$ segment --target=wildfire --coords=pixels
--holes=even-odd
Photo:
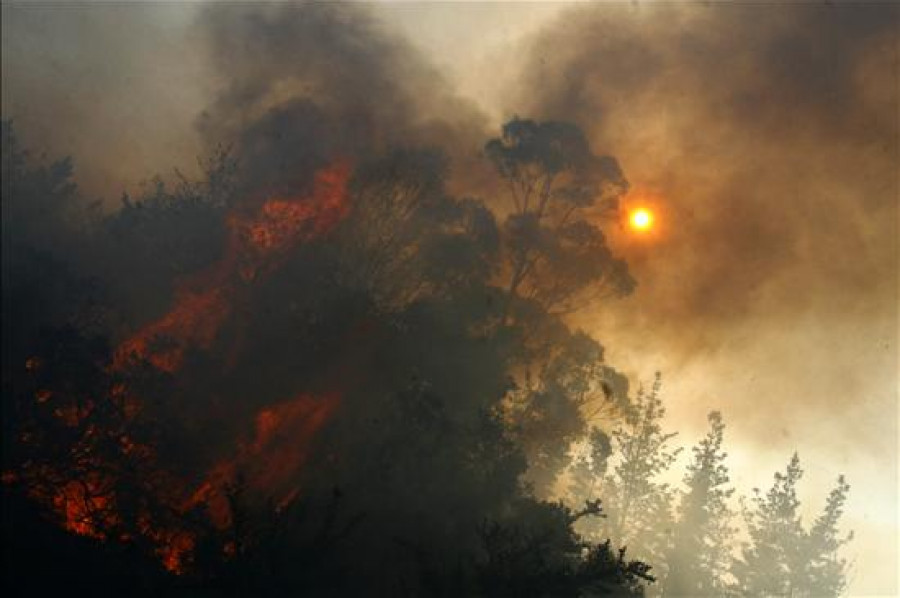
[[[271,489],[284,489],[308,460],[310,445],[315,433],[335,410],[339,402],[338,395],[332,394],[321,397],[302,395],[294,399],[262,410],[256,418],[256,432],[254,441],[250,448],[250,454],[257,458],[256,462],[264,465],[251,481],[259,487]]]
[[[96,476],[92,476],[85,480],[73,480],[64,485],[53,499],[54,505],[57,511],[64,514],[64,528],[74,533],[99,539],[105,539],[106,535],[103,530],[116,524],[118,520],[112,495],[109,480],[103,480]]]
[[[114,369],[122,369],[133,356],[140,356],[162,371],[173,373],[181,367],[187,349],[191,347],[207,349],[212,345],[221,326],[231,312],[231,307],[228,297],[228,288],[224,286],[200,292],[181,291],[178,295],[175,307],[159,320],[148,325],[120,345],[114,357]]]
[[[150,323],[119,345],[114,357],[113,368],[119,370],[136,358],[146,360],[159,369],[171,373],[180,369],[187,349],[210,349],[221,327],[231,314],[239,283],[257,280],[261,274],[272,272],[291,249],[329,232],[347,213],[346,188],[350,166],[343,162],[316,173],[312,195],[306,197],[266,200],[258,211],[250,215],[233,213],[228,219],[232,236],[225,257],[218,263],[183,283],[177,293],[174,307],[159,320]]]
[[[312,439],[340,403],[336,393],[319,397],[303,394],[260,410],[243,440],[235,440],[235,454],[212,468],[199,488],[186,480],[178,480],[156,462],[155,450],[128,435],[128,426],[142,410],[142,401],[124,382],[114,382],[104,396],[88,398],[69,396],[57,389],[38,387],[33,400],[48,410],[63,425],[79,435],[70,452],[73,463],[56,464],[26,472],[4,472],[4,482],[13,483],[25,478],[36,480],[29,494],[53,508],[68,531],[100,540],[131,538],[132,532],[126,532],[118,507],[120,499],[116,469],[101,461],[109,454],[93,450],[100,443],[139,471],[147,471],[140,484],[143,491],[153,493],[153,500],[168,507],[169,512],[182,512],[205,505],[213,525],[227,525],[228,504],[221,489],[239,472],[247,477],[249,486],[283,504],[297,494],[296,476],[310,457]],[[234,211],[227,220],[231,236],[224,256],[217,264],[179,283],[171,310],[138,330],[117,347],[107,373],[115,379],[141,362],[175,376],[181,371],[188,351],[212,349],[225,323],[236,315],[235,302],[268,274],[274,272],[291,250],[330,232],[347,213],[348,163],[339,163],[317,173],[311,193],[302,197],[269,199],[253,210]],[[197,538],[177,523],[160,521],[148,509],[138,510],[135,532],[151,542],[161,563],[171,572],[182,573],[190,561]],[[105,405],[115,406],[116,430],[99,429],[95,414]],[[43,366],[40,357],[32,357],[24,366],[33,375]]]
[[[278,504],[284,504],[296,496],[299,490],[295,485],[295,480],[310,456],[311,446],[317,432],[334,412],[340,401],[339,395],[333,393],[318,397],[307,394],[302,394],[294,398],[263,409],[256,416],[253,436],[251,440],[239,443],[234,457],[223,461],[212,468],[206,479],[192,495],[185,508],[203,504],[207,506],[212,522],[222,530],[230,524],[227,497],[220,491],[241,471],[249,490],[267,495]]]

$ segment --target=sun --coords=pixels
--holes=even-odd
[[[631,212],[629,216],[629,221],[632,228],[638,231],[647,231],[653,226],[653,214],[647,208],[640,208]]]

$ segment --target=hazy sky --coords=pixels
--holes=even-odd
[[[654,206],[661,226],[649,237],[636,239],[613,224],[610,233],[617,250],[629,261],[640,285],[632,297],[581,313],[575,320],[604,342],[610,362],[641,381],[662,370],[671,426],[689,444],[704,432],[706,411],[719,408],[725,415],[733,476],[741,491],[767,485],[796,449],[807,472],[802,489],[816,511],[837,474],[846,473],[852,486],[846,522],[858,534],[848,553],[857,558],[853,595],[897,594],[898,490],[898,201],[900,53],[898,11],[888,6],[659,4],[569,5],[549,3],[455,4],[376,4],[372,10],[387,28],[406,38],[462,97],[474,103],[493,127],[512,115],[574,120],[586,130],[597,150],[618,157],[634,189],[628,200]],[[3,118],[13,117],[23,138],[33,147],[74,156],[85,193],[113,198],[152,174],[191,168],[204,145],[195,125],[220,80],[195,20],[199,5],[58,3],[3,5]]]

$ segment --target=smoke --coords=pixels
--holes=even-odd
[[[634,188],[632,200],[650,202],[660,214],[660,231],[648,242],[637,241],[621,230],[614,236],[635,269],[641,287],[633,298],[590,315],[598,329],[619,339],[657,340],[677,366],[696,358],[707,358],[762,326],[768,334],[788,336],[799,325],[805,330],[854,320],[872,336],[855,332],[840,341],[857,345],[876,341],[883,350],[876,367],[886,367],[896,346],[883,326],[896,323],[897,71],[897,9],[889,6],[793,6],[775,11],[753,6],[636,6],[577,7],[532,41],[516,103],[520,110],[546,118],[570,118],[589,130],[595,146],[618,157]],[[818,347],[803,357],[821,366],[843,350],[834,345]]]
[[[487,122],[473,106],[455,95],[447,82],[404,41],[388,31],[363,6],[311,4],[256,7],[209,6],[198,19],[214,71],[223,84],[211,105],[199,118],[199,128],[206,143],[237,143],[240,161],[255,181],[265,185],[296,184],[298,178],[334,156],[353,157],[378,153],[400,146],[438,146],[460,161],[460,169],[477,157],[477,151],[487,131]]]
[[[571,118],[592,132],[595,143],[619,157],[637,189],[661,194],[668,228],[658,246],[638,257],[649,279],[645,296],[654,323],[668,322],[683,335],[685,326],[699,334],[719,334],[717,327],[775,307],[785,316],[795,316],[820,300],[836,311],[844,310],[862,294],[878,296],[883,311],[896,284],[887,274],[895,263],[893,236],[895,222],[897,135],[896,9],[892,7],[798,6],[772,11],[760,7],[607,6],[570,13],[533,43],[518,109],[548,118]]]
[[[608,233],[640,282],[636,295],[575,317],[605,342],[610,362],[638,375],[662,368],[675,416],[686,418],[719,406],[753,456],[780,460],[794,447],[830,447],[804,459],[829,482],[838,467],[868,461],[858,488],[876,485],[896,448],[895,394],[897,305],[898,11],[894,6],[707,6],[695,5],[580,6],[567,11],[506,61],[484,62],[482,79],[513,79],[504,67],[516,62],[522,75],[501,101],[505,114],[577,122],[599,153],[617,157],[634,189],[629,201],[650,203],[658,214],[658,231],[641,242],[619,229]],[[189,168],[194,158],[227,145],[238,164],[238,209],[254,223],[263,198],[296,212],[313,191],[316,173],[337,162],[357,166],[399,148],[437,146],[452,158],[448,192],[496,197],[479,150],[496,127],[415,49],[376,18],[377,9],[357,4],[216,5],[71,8],[3,5],[3,117],[12,117],[29,146],[75,155],[77,178],[87,195],[114,196],[155,172]],[[306,460],[309,445],[282,437],[280,426],[311,425],[333,408],[351,413],[323,444],[360,461],[333,465],[361,502],[389,506],[397,520],[429,501],[477,516],[464,494],[471,479],[449,484],[436,467],[395,466],[394,454],[440,454],[470,442],[480,401],[502,394],[508,347],[486,349],[463,335],[442,306],[410,315],[403,327],[371,321],[371,299],[321,283],[338,260],[297,249],[274,280],[254,281],[220,321],[207,311],[194,329],[173,313],[175,279],[219,263],[228,237],[226,217],[189,206],[175,216],[158,205],[160,221],[125,209],[97,270],[111,285],[113,338],[125,338],[149,323],[202,346],[221,332],[213,355],[168,348],[191,366],[191,379],[165,395],[161,412],[185,427],[166,450],[187,469],[207,470],[245,434],[238,461],[268,457],[268,447],[288,447],[290,473]],[[482,503],[495,504],[515,486],[518,462],[484,472]],[[453,390],[453,416],[464,423],[441,444],[428,419],[445,408],[428,383]],[[463,217],[442,216],[441,226],[401,240],[413,247],[428,235],[450,242]],[[478,263],[489,249],[449,243],[432,247],[435,253]],[[448,213],[465,214],[465,206],[439,204],[445,189],[428,183],[422,195]],[[448,285],[449,258],[435,261],[427,285]],[[484,318],[492,299],[480,297],[453,309]],[[427,482],[391,496],[410,470]],[[374,160],[373,170],[392,183],[398,169]],[[412,277],[403,263],[389,271],[404,287]],[[424,433],[406,435],[407,419],[422,418]],[[484,209],[467,214],[497,233]],[[226,269],[228,285],[244,285],[239,269]],[[341,394],[326,410],[313,409],[310,402]],[[404,388],[402,411],[386,397]],[[383,455],[370,452],[373,443],[391,448]],[[880,494],[893,509],[895,493]],[[448,485],[461,496],[443,497]],[[82,296],[67,287],[59,296]]]
[[[631,266],[639,285],[632,298],[583,313],[577,320],[605,340],[611,361],[640,376],[661,368],[676,427],[697,432],[705,410],[722,408],[740,448],[732,453],[742,466],[773,470],[794,447],[811,463],[815,484],[829,484],[841,469],[858,482],[851,508],[863,547],[895,543],[896,512],[898,269],[897,237],[900,149],[900,35],[900,12],[895,5],[800,4],[791,6],[667,4],[581,6],[567,11],[525,45],[522,78],[504,108],[542,118],[570,119],[584,127],[596,148],[617,157],[634,188],[626,202],[649,204],[659,214],[656,234],[639,240],[619,229],[612,238]],[[884,592],[884,580],[854,591]],[[863,518],[886,522],[875,531]],[[746,484],[762,484],[763,474]]]
[[[346,157],[396,146],[439,146],[454,158],[457,172],[469,171],[455,180],[471,189],[472,173],[486,176],[478,154],[490,124],[472,103],[459,97],[445,79],[412,46],[378,20],[372,7],[361,5],[288,4],[103,5],[3,5],[3,118],[13,118],[17,129],[37,150],[75,156],[79,183],[86,195],[115,198],[157,173],[169,180],[174,168],[189,175],[197,174],[196,159],[223,144],[237,153],[257,184],[277,188],[309,178],[311,172],[337,153]]]
[[[370,588],[377,579],[394,596],[421,565],[420,542],[442,565],[478,548],[483,520],[517,500],[531,501],[518,482],[527,462],[500,418],[501,401],[510,389],[509,363],[529,358],[519,331],[493,335],[501,302],[491,276],[496,267],[499,233],[493,214],[480,201],[456,199],[448,188],[445,155],[463,176],[449,179],[477,187],[480,149],[488,135],[484,119],[405,43],[383,29],[364,6],[307,4],[259,6],[208,5],[200,11],[180,49],[202,52],[200,78],[210,91],[205,108],[186,130],[214,157],[224,145],[233,161],[213,159],[205,178],[180,177],[124,198],[118,211],[82,215],[66,161],[46,167],[21,152],[12,127],[4,128],[4,320],[18,323],[4,334],[4,383],[23,414],[4,422],[11,430],[42,418],[68,429],[63,439],[12,433],[11,482],[50,511],[66,529],[99,539],[120,538],[108,530],[124,522],[157,553],[167,570],[186,572],[200,539],[180,515],[201,510],[214,525],[242,527],[229,490],[232,484],[261,509],[347,493],[339,513],[326,514],[316,543],[364,512],[367,522],[330,566],[348,566],[339,583]],[[45,115],[65,99],[59,89],[42,105],[38,91],[17,90]],[[115,145],[86,156],[101,169],[116,167]],[[77,123],[48,128],[38,142],[52,145],[66,129],[77,138]],[[542,312],[533,318],[549,320],[559,345],[573,341],[557,320]],[[79,47],[98,23],[76,24],[69,43]],[[562,452],[567,447],[554,427],[544,439]],[[72,101],[82,107],[91,95],[82,84]],[[116,123],[122,135],[139,135],[125,120]],[[582,422],[574,408],[562,414],[577,428]],[[15,71],[24,74],[31,54],[23,52]],[[87,79],[103,88],[105,80],[86,68]],[[50,223],[66,235],[46,235]],[[126,43],[108,40],[107,53]],[[97,115],[85,128],[104,125]],[[114,27],[116,14],[99,20]],[[59,444],[61,458],[46,457]],[[552,525],[570,525],[565,514]]]
[[[79,184],[86,197],[115,199],[156,172],[168,176],[175,165],[189,173],[193,171],[196,157],[203,151],[197,136],[192,134],[192,120],[205,103],[211,82],[187,27],[194,9],[179,4],[3,3],[2,67],[3,71],[2,118],[14,120],[15,127],[35,151],[75,157]]]

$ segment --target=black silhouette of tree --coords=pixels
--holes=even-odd
[[[515,118],[503,125],[501,136],[487,142],[485,151],[508,186],[511,208],[503,227],[507,262],[505,270],[507,296],[504,317],[511,316],[519,297],[537,301],[550,310],[567,311],[581,307],[592,298],[631,293],[635,283],[628,273],[626,264],[613,256],[600,229],[584,217],[590,209],[606,216],[617,209],[618,199],[627,189],[628,185],[615,159],[594,154],[580,129],[572,124],[552,121],[544,122]]]

